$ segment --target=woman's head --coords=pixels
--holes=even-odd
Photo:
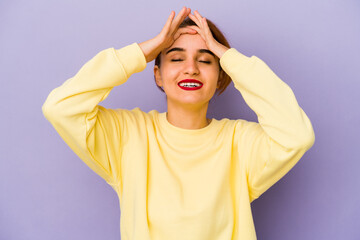
[[[193,34],[183,34],[175,41],[173,45],[166,49],[165,49],[156,57],[155,62],[154,70],[156,83],[159,89],[164,92],[163,88],[160,88],[165,86],[159,84],[160,72],[164,72],[164,67],[169,68],[180,69],[179,67],[180,61],[175,62],[173,61],[175,56],[167,56],[171,54],[166,54],[166,51],[174,47],[179,47],[184,46],[185,50],[184,54],[185,54],[187,45],[189,49],[194,47],[196,47],[192,45],[196,43],[199,49],[202,48],[202,49],[207,48],[204,41],[199,34],[191,35]],[[216,92],[220,95],[227,87],[231,81],[230,77],[224,72],[219,63],[219,59],[215,54],[205,54],[195,55],[200,60],[198,64],[194,63],[193,67],[198,68],[199,74],[206,75],[207,78],[214,78],[214,74],[217,73],[216,80]],[[227,40],[220,30],[210,20],[206,19],[211,32],[215,40],[227,47],[230,48],[230,46]],[[190,26],[198,26],[188,17],[180,24],[179,28],[184,28]],[[199,58],[208,58],[212,58],[212,63],[204,66],[203,59]],[[180,60],[184,67],[185,61]],[[186,55],[189,59],[190,53]],[[173,54],[178,51],[173,51],[172,55]],[[191,57],[195,57],[194,53]],[[179,55],[175,58],[179,59]],[[184,58],[184,55],[180,58]],[[211,73],[213,75],[210,77]],[[190,41],[192,44],[189,44]],[[195,72],[192,74],[196,74]]]

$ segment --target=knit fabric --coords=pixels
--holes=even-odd
[[[233,48],[226,51],[220,59],[220,65],[231,78],[235,87],[242,95],[245,101],[258,117],[258,123],[240,119],[232,120],[225,118],[218,120],[214,118],[209,125],[200,129],[182,129],[171,124],[166,117],[166,112],[159,113],[156,109],[145,113],[140,108],[128,109],[109,109],[99,105],[109,94],[113,87],[124,84],[131,75],[144,70],[146,66],[146,58],[137,42],[119,49],[109,48],[100,52],[84,65],[75,76],[67,80],[60,86],[51,91],[42,107],[44,115],[66,143],[80,158],[89,167],[113,187],[118,196],[121,211],[120,228],[122,240],[231,240],[257,239],[252,216],[250,203],[257,198],[287,173],[314,143],[315,137],[310,120],[298,104],[293,92],[262,60],[255,56],[247,57]]]

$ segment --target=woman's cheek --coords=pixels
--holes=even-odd
[[[179,67],[174,67],[169,71],[169,75],[173,76],[177,75],[181,73],[181,68]]]

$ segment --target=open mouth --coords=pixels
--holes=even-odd
[[[178,86],[184,90],[196,90],[200,89],[203,85],[201,82],[194,79],[187,79],[180,81],[178,84]]]

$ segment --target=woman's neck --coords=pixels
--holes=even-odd
[[[197,109],[189,109],[181,107],[169,107],[169,105],[168,104],[168,109],[166,115],[168,122],[177,127],[185,129],[200,129],[205,127],[209,125],[211,121],[211,119],[207,119],[206,115],[207,111],[207,105],[201,108]]]

